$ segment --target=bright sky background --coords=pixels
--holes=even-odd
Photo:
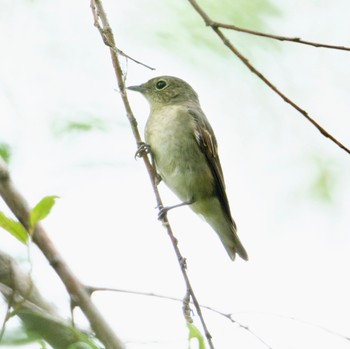
[[[189,274],[199,302],[230,314],[257,334],[274,349],[350,348],[350,342],[322,330],[287,318],[292,317],[316,324],[346,336],[350,336],[350,285],[347,270],[350,263],[349,210],[350,188],[350,156],[326,139],[301,116],[266,87],[237,60],[223,49],[217,54],[191,40],[185,29],[179,27],[177,40],[165,43],[159,32],[177,34],[174,24],[183,25],[181,11],[175,15],[171,2],[129,1],[104,0],[105,7],[120,50],[158,69],[154,72],[130,62],[126,65],[128,85],[136,85],[158,75],[175,75],[188,81],[199,94],[202,106],[216,133],[229,198],[240,236],[250,256],[248,264],[238,259],[233,264],[213,231],[186,207],[172,211],[169,216],[183,255],[187,258]],[[13,152],[10,167],[14,183],[33,206],[45,195],[57,195],[61,198],[44,224],[52,239],[78,277],[88,285],[111,287],[156,293],[183,298],[185,288],[170,241],[156,217],[155,202],[143,162],[133,158],[136,148],[117,89],[108,51],[94,26],[88,1],[23,1],[3,0],[0,18],[1,63],[0,68],[0,141],[9,144]],[[290,43],[272,43],[265,39],[253,39],[243,34],[235,34],[239,47],[266,76],[342,142],[350,146],[349,96],[350,86],[350,53],[302,46]],[[128,349],[187,348],[187,334],[180,303],[116,293],[100,293],[93,298],[116,332],[126,343]],[[350,46],[348,20],[350,4],[347,0],[273,0],[281,15],[264,17],[267,31],[316,41]],[[246,331],[215,314],[204,312],[216,348],[267,348]],[[63,316],[69,317],[69,301],[62,285],[40,253],[32,248],[33,277],[44,295],[58,307]],[[0,240],[1,248],[20,260],[26,260],[26,249],[2,230]],[[130,93],[131,104],[142,131],[148,114],[148,103],[139,95]],[[89,132],[62,132],[67,121],[98,123],[100,129]],[[165,203],[169,205],[179,202],[162,184],[160,190]],[[329,182],[329,196],[323,197],[318,184],[323,175]],[[204,25],[201,29],[215,43],[214,35]],[[184,1],[184,14],[194,10]],[[2,303],[0,310],[3,315],[6,307]],[[1,201],[0,210],[8,212]]]

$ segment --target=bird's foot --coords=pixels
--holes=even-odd
[[[158,207],[159,209],[158,216],[158,220],[162,220],[166,217],[167,213],[172,207],[166,207],[160,206]]]
[[[190,200],[182,202],[182,203],[176,205],[165,207],[161,206],[157,207],[159,208],[158,217],[159,220],[165,219],[164,218],[169,210],[179,207],[184,206],[190,205],[194,203],[194,199],[190,199]]]
[[[137,157],[139,158],[143,157],[144,154],[150,154],[150,145],[144,142],[138,142],[138,148],[135,154],[135,160]]]

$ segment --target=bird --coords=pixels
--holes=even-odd
[[[231,259],[234,260],[237,253],[244,260],[248,260],[248,255],[237,234],[237,226],[232,217],[225,187],[224,177],[218,153],[218,147],[216,137],[208,120],[201,108],[198,96],[194,89],[186,82],[179,78],[171,76],[158,76],[140,85],[127,87],[128,90],[140,92],[147,100],[150,106],[150,113],[145,126],[145,141],[150,150],[156,171],[160,178],[177,196],[181,200],[181,204],[166,208],[164,212],[171,208],[180,206],[187,205],[207,222],[217,234]]]

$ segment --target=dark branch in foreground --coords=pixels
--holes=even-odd
[[[66,262],[62,258],[45,231],[41,224],[37,224],[34,231],[32,240],[38,247],[45,256],[64,284],[71,298],[82,310],[89,322],[98,339],[105,345],[106,349],[123,349],[124,347],[122,343],[109,326],[91,300],[89,295],[85,288],[73,273]],[[22,195],[17,191],[12,182],[5,163],[0,159],[0,195],[18,220],[28,231],[30,230],[29,217],[30,210],[26,201]]]
[[[289,104],[301,114],[314,126],[315,126],[324,137],[328,138],[338,146],[349,154],[350,154],[350,149],[345,146],[327,131],[311,117],[309,116],[307,112],[294,102],[285,95],[274,85],[259,71],[254,67],[244,55],[232,44],[215,23],[209,17],[197,3],[195,0],[188,0],[193,7],[198,13],[202,18],[206,24],[212,28],[215,33],[219,36],[222,41],[230,50],[234,54],[235,54],[250,71],[257,76],[270,88],[277,94],[287,103]]]
[[[137,123],[132,111],[126,94],[125,85],[125,78],[120,65],[118,54],[114,37],[105,12],[101,0],[91,0],[90,6],[92,10],[94,20],[94,24],[98,30],[105,44],[109,47],[112,61],[121,96],[124,106],[137,146],[142,143],[142,141],[138,130]],[[186,285],[187,291],[190,295],[204,330],[206,338],[211,349],[214,349],[211,335],[206,324],[199,305],[187,274],[185,259],[182,255],[178,247],[177,240],[174,235],[169,222],[165,214],[162,220],[162,222],[170,238],[179,263],[180,268]],[[157,207],[163,207],[162,201],[157,186],[157,180],[155,177],[155,172],[146,152],[143,152],[142,157],[150,178],[153,190],[157,203]]]
[[[44,299],[39,292],[28,273],[22,270],[12,258],[2,251],[0,251],[0,292],[6,300],[10,308],[13,308],[12,312],[8,312],[8,315],[5,320],[6,321],[11,317],[16,315],[21,319],[26,329],[36,334],[43,339],[55,349],[66,349],[71,345],[76,344],[81,341],[82,334],[70,324],[59,316],[53,306]],[[3,329],[6,327],[4,323]]]

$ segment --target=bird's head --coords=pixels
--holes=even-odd
[[[127,89],[139,92],[143,94],[148,101],[152,107],[167,105],[171,105],[180,103],[189,102],[198,103],[198,97],[196,93],[190,85],[183,80],[175,77],[169,76],[161,76],[152,79],[145,83],[137,86],[131,86],[127,87]]]

